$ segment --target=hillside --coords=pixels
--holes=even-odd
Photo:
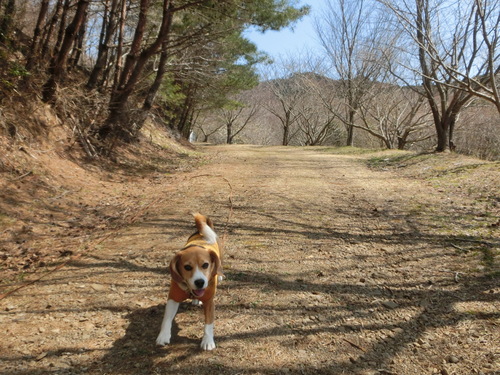
[[[196,152],[188,142],[177,139],[162,126],[150,122],[144,127],[139,142],[132,144],[118,144],[108,156],[90,158],[73,132],[71,119],[61,118],[49,106],[37,101],[23,102],[23,109],[16,103],[10,108],[4,108],[6,123],[16,129],[13,135],[0,134],[0,253],[2,285],[18,280],[22,280],[36,270],[44,270],[51,264],[57,263],[82,250],[81,243],[98,232],[119,228],[133,221],[138,209],[148,203],[148,191],[160,184],[166,184],[180,172],[189,170],[203,160],[203,156]],[[43,135],[33,130],[27,124],[39,129]]]

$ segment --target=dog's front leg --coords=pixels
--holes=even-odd
[[[161,330],[156,340],[157,345],[165,345],[170,343],[171,337],[172,322],[177,312],[180,303],[173,300],[169,299],[166,304],[164,316],[161,327]]]
[[[213,299],[211,299],[204,304],[205,323],[204,330],[204,335],[202,339],[201,345],[201,349],[206,350],[213,350],[216,346],[214,340],[214,328],[215,308],[215,304]]]

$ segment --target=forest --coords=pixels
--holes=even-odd
[[[494,160],[500,157],[499,35],[500,5],[498,1],[368,0],[353,2],[342,0],[326,0],[323,12],[315,16],[315,28],[322,50],[319,54],[307,50],[300,56],[284,56],[273,62],[245,37],[245,30],[255,28],[263,32],[289,27],[303,17],[309,17],[310,7],[291,0],[212,1],[142,0],[2,0],[0,4],[1,92],[0,130],[8,137],[30,137],[40,132],[43,125],[18,123],[16,114],[24,108],[26,101],[37,100],[50,105],[60,119],[72,129],[72,136],[91,158],[108,153],[119,142],[135,142],[148,119],[160,124],[180,137],[220,143],[251,143],[269,145],[328,145],[460,152]]]
[[[257,87],[238,96],[237,101],[246,105],[218,109],[196,125],[204,140],[209,136],[228,143],[237,134],[241,143],[254,143],[292,145],[319,145],[354,146],[425,151],[455,151],[494,160],[499,158],[500,144],[497,131],[499,126],[498,76],[499,70],[498,54],[499,4],[495,2],[416,1],[412,2],[367,1],[351,2],[340,0],[326,1],[325,11],[315,18],[316,36],[322,48],[320,54],[306,51],[300,56],[285,56],[262,70],[263,81]],[[268,124],[267,128],[260,126],[261,122]]]

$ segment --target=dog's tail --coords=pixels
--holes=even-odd
[[[198,232],[204,237],[205,241],[209,244],[215,244],[217,241],[217,236],[213,228],[212,220],[198,213],[193,213],[193,214]]]

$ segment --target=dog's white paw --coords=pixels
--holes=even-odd
[[[209,351],[215,349],[216,347],[213,337],[205,335],[203,338],[200,346],[202,350],[205,350]]]
[[[156,340],[156,344],[162,346],[169,344],[170,344],[171,336],[171,334],[169,333],[160,332]]]
[[[211,350],[215,349],[216,346],[214,340],[214,324],[212,323],[210,324],[205,324],[204,330],[204,334],[202,340],[201,345],[200,345],[202,350]]]
[[[219,283],[221,283],[225,278],[224,276],[220,275],[217,276],[218,282]]]
[[[203,304],[204,303],[196,299],[193,299],[192,301],[192,305],[195,306],[202,306]]]

